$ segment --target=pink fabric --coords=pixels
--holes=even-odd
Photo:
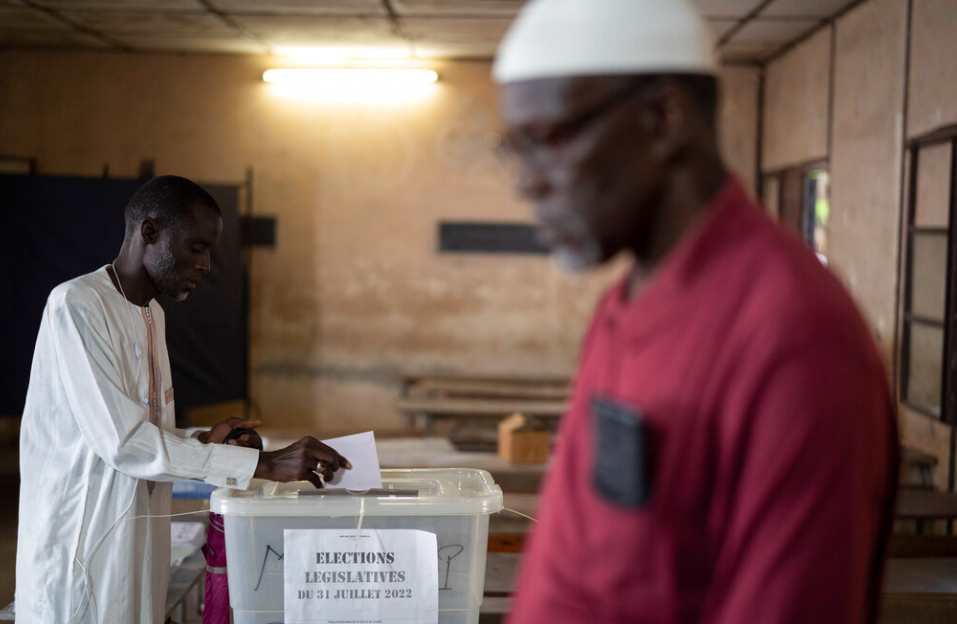
[[[229,624],[230,617],[227,575],[225,571],[226,563],[225,532],[224,534],[223,516],[210,512],[206,543],[202,548],[208,567],[206,577],[203,617],[203,624]],[[223,568],[222,572],[212,572],[209,568]]]
[[[729,180],[697,227],[682,240],[641,295],[626,301],[621,283],[604,298],[585,340],[572,403],[562,422],[508,622],[512,624],[685,624],[859,624],[877,620],[883,548],[889,533],[899,453],[893,400],[873,338],[836,277],[798,240],[774,224],[754,206],[736,180]],[[646,507],[625,510],[604,498],[593,485],[595,430],[591,404],[595,397],[608,397],[642,415],[651,432],[652,494]]]

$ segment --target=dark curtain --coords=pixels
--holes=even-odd
[[[0,251],[4,264],[0,279],[3,301],[0,318],[0,414],[17,415],[22,414],[37,333],[48,294],[55,285],[102,267],[115,257],[123,240],[123,209],[143,180],[42,176],[0,175]],[[211,272],[186,302],[177,303],[165,298],[159,299],[167,317],[167,336],[178,411],[194,406],[247,398],[247,312],[237,186],[202,185],[219,203],[225,223],[222,238],[213,253]]]

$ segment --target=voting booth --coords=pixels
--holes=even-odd
[[[211,497],[210,510],[224,516],[230,601],[234,624],[319,623],[350,621],[430,621],[442,624],[477,624],[483,595],[489,516],[503,509],[503,493],[487,471],[472,469],[416,469],[412,470],[381,470],[382,488],[358,492],[341,489],[317,490],[307,482],[281,484],[255,479],[247,490],[218,489]]]

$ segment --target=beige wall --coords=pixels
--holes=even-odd
[[[957,82],[957,14],[953,0],[913,0],[909,83],[907,87],[907,137],[913,138],[957,123],[957,92],[954,87]],[[941,459],[934,478],[941,487],[945,484],[949,451],[950,428],[928,417],[902,407],[901,424],[903,438],[917,448],[935,455]],[[922,178],[929,173],[932,162],[926,158],[920,174]],[[922,205],[933,202],[927,197],[922,197]],[[946,267],[941,265],[940,272],[946,271]],[[902,250],[906,254],[906,244]]]
[[[897,256],[903,146],[904,77],[906,57],[907,0],[871,0],[853,10],[836,24],[836,35],[832,149],[830,158],[832,215],[828,225],[829,259],[833,268],[841,277],[864,311],[876,335],[887,365],[892,366],[895,331]]]
[[[580,337],[600,292],[622,268],[614,267],[583,277],[563,277],[546,258],[438,255],[437,222],[442,219],[527,221],[527,208],[513,198],[506,173],[489,151],[489,139],[497,128],[495,97],[487,63],[452,63],[439,67],[442,79],[430,97],[414,103],[362,106],[292,100],[277,96],[259,79],[269,59],[242,56],[85,54],[0,52],[0,151],[39,157],[41,173],[98,175],[107,163],[113,176],[135,176],[141,158],[155,158],[157,174],[175,173],[206,182],[239,182],[254,167],[254,213],[278,217],[276,248],[256,248],[252,254],[251,394],[272,426],[310,426],[323,435],[366,428],[393,429],[401,423],[390,405],[399,387],[392,376],[399,370],[440,368],[482,372],[569,373],[573,368]],[[754,70],[734,70],[722,123],[729,127],[731,164],[747,178],[756,158],[749,132],[756,132],[757,83]]]
[[[762,122],[763,137],[762,152],[762,169],[765,173],[827,157],[828,137],[831,37],[831,28],[824,28],[766,67],[764,108]]]
[[[957,61],[957,8],[953,0],[913,0],[910,79],[908,106],[908,135],[912,137],[921,135],[940,127],[957,123]]]
[[[757,155],[760,77],[760,70],[754,67],[736,66],[721,68],[721,80],[722,102],[719,118],[719,130],[723,156],[733,170],[752,193],[756,193]]]
[[[901,230],[905,140],[957,122],[957,63],[957,13],[951,0],[914,0],[909,68],[907,64],[907,0],[867,0],[835,22],[833,101],[828,105],[831,56],[831,30],[827,27],[767,67],[763,126],[762,172],[770,172],[820,159],[828,159],[831,176],[831,213],[828,231],[828,254],[831,267],[843,280],[871,324],[890,372],[894,370],[895,341],[899,344],[900,327],[894,325],[898,312],[899,240],[906,254],[906,238]],[[902,406],[899,413],[903,443],[937,456],[936,485],[946,486],[950,427]],[[834,120],[828,137],[828,119],[832,114]],[[908,68],[911,82],[905,85]]]

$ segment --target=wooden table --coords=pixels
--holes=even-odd
[[[512,594],[515,583],[516,571],[522,556],[520,553],[488,553],[486,567],[484,592],[486,596],[507,596]]]
[[[887,566],[883,602],[882,624],[910,624],[916,622],[923,624],[952,624],[957,621],[957,558],[916,558],[914,559],[889,559]]]
[[[957,602],[957,558],[911,558],[907,559],[888,559],[885,582],[885,594],[904,596],[945,596]]]
[[[496,399],[444,398],[400,398],[395,403],[396,408],[407,415],[424,417],[426,421],[425,435],[434,435],[434,426],[435,420],[444,418],[498,420],[514,413],[520,413],[530,416],[557,419],[568,409],[565,400]]]
[[[508,612],[511,602],[511,596],[515,583],[517,568],[522,555],[517,553],[488,553],[486,565],[484,596],[480,612],[480,624],[499,624]]]

